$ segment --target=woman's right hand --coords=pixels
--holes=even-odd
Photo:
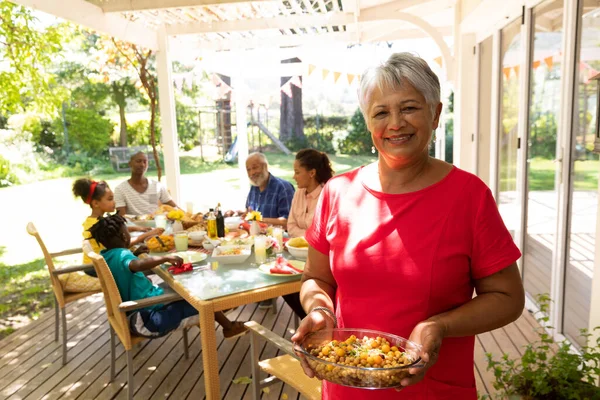
[[[324,329],[331,329],[335,328],[333,319],[328,315],[321,311],[312,311],[302,320],[294,335],[293,335],[291,339],[294,344],[296,354],[300,359],[302,367],[306,375],[311,378],[315,376],[314,372],[310,367],[305,358],[304,354],[296,349],[303,342],[305,337],[309,334]]]

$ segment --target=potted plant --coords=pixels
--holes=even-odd
[[[519,360],[510,359],[508,354],[503,354],[501,361],[496,361],[490,352],[486,354],[488,362],[488,370],[493,370],[495,377],[494,388],[498,391],[497,398],[515,400],[527,400],[600,399],[600,388],[594,384],[600,375],[600,338],[593,344],[582,347],[579,353],[572,350],[570,343],[566,340],[558,342],[542,327],[537,329],[538,340],[527,345],[525,351]],[[549,320],[548,315],[550,300],[549,295],[543,294],[536,296],[540,308],[538,320],[544,326]],[[580,334],[589,342],[590,333],[583,329]],[[482,399],[491,398],[485,394]]]

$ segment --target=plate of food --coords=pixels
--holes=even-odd
[[[200,262],[206,260],[208,257],[208,255],[204,253],[200,252],[192,251],[182,251],[178,252],[170,253],[171,254],[179,256],[182,258],[184,263],[192,263],[192,264]]]
[[[163,253],[167,252],[171,250],[175,247],[174,243],[174,239],[172,235],[165,235],[164,234],[160,235],[152,236],[144,241],[150,253]]]
[[[263,264],[258,267],[259,271],[265,274],[273,276],[284,276],[288,277],[291,275],[303,274],[305,263],[306,262],[297,260],[288,260],[281,256],[279,256],[276,261],[271,262]]]
[[[379,331],[363,329],[336,328],[317,331],[307,335],[301,344],[294,347],[304,355],[306,360],[318,379],[326,380],[330,382],[345,386],[370,389],[385,389],[401,386],[400,381],[410,376],[409,369],[423,367],[424,363],[420,357],[422,349],[420,345],[399,336]]]
[[[251,250],[241,246],[220,246],[214,248],[212,255],[213,260],[218,261],[224,264],[236,264],[244,262],[251,254]]]

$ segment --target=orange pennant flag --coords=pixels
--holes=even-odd
[[[533,68],[534,70],[538,68],[540,66],[541,62],[539,61],[534,61],[533,64]]]
[[[442,57],[440,56],[435,58],[434,57],[434,61],[440,66],[441,69],[442,65]]]
[[[518,77],[519,77],[519,69],[520,69],[519,65],[514,66],[513,68],[515,72],[515,76]]]
[[[505,77],[505,78],[507,81],[510,77],[511,68],[510,67],[506,67],[504,68],[503,69],[503,73]]]
[[[327,77],[329,73],[329,70],[323,69],[322,72],[322,77],[324,81]]]
[[[355,77],[355,75],[351,74],[347,74],[347,78],[349,86],[350,85],[352,85],[352,83]]]
[[[551,70],[553,65],[553,57],[551,56],[546,58],[545,57],[544,61],[548,69]]]
[[[312,65],[309,64],[308,67],[308,75],[309,77],[316,68],[316,66]]]
[[[334,82],[335,83],[337,83],[338,80],[341,75],[341,73],[339,72],[333,72]]]

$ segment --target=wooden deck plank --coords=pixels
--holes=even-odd
[[[30,380],[35,379],[39,380],[39,374],[42,373],[46,376],[49,370],[54,371],[61,367],[62,353],[62,348],[60,343],[53,342],[53,337],[46,347],[43,341],[41,345],[36,346],[37,352],[25,362],[14,365],[8,374],[3,375],[4,377],[3,382],[8,385],[0,384],[4,388],[0,392],[0,399],[9,397],[24,386],[28,384]],[[84,348],[76,346],[82,341],[90,342],[85,337],[94,332],[96,328],[90,328],[90,324],[100,320],[102,312],[101,307],[87,318],[82,319],[83,313],[77,316],[80,320],[77,324],[77,319],[73,318],[70,329],[68,331],[68,359],[71,360]]]
[[[4,347],[7,351],[0,361],[0,377],[8,370],[13,370],[15,365],[20,365],[28,361],[31,356],[37,354],[40,348],[47,348],[53,345],[61,346],[62,340],[62,330],[60,333],[58,342],[54,342],[54,309],[46,314],[51,314],[51,318],[40,320],[40,329],[32,329],[25,333],[17,331],[16,335],[18,339],[14,341],[9,345]],[[71,325],[80,323],[86,319],[89,314],[95,312],[99,309],[104,306],[102,295],[95,295],[99,301],[93,303],[85,301],[82,303],[71,304],[66,307],[67,315],[67,325],[68,333],[67,338],[69,341],[69,333],[76,331],[71,329]],[[38,324],[32,323],[33,327]]]
[[[32,327],[29,332],[39,332],[28,340],[17,339],[26,352],[34,353],[30,360],[38,358],[44,365],[28,365],[24,369],[25,384],[11,392],[12,398],[53,400],[60,399],[125,399],[127,394],[126,379],[126,359],[122,346],[117,344],[117,376],[115,382],[109,384],[109,336],[104,307],[91,308],[83,303],[75,303],[72,308],[70,319],[80,321],[69,325],[69,336],[72,340],[68,366],[62,367],[60,360],[60,345],[50,350],[36,347],[35,340],[49,336],[53,340],[53,332],[50,328],[47,333]],[[135,399],[184,399],[197,400],[205,397],[199,329],[195,327],[189,331],[190,357],[187,361],[183,355],[181,332],[177,331],[163,338],[147,341],[134,348],[135,390]],[[476,383],[480,394],[496,393],[493,387],[493,371],[487,371],[485,352],[491,351],[499,360],[503,351],[515,356],[522,354],[523,346],[537,338],[533,330],[538,323],[525,309],[523,315],[514,323],[498,330],[480,335],[476,338],[474,368]],[[233,379],[243,376],[251,377],[250,366],[249,335],[231,341],[222,339],[222,328],[216,326],[219,349],[218,353],[220,369],[222,398],[226,400],[252,399],[250,385],[232,384]],[[272,314],[270,310],[260,310],[255,304],[242,307],[227,316],[231,319],[255,320],[282,336],[290,338],[294,330],[293,313],[283,301],[278,299],[278,314]],[[302,398],[292,387],[279,383],[270,387],[270,393],[263,393],[262,400],[279,400],[282,394],[286,394],[289,400]],[[261,358],[275,357],[279,353],[275,347],[261,343]],[[10,382],[0,374],[0,386],[5,387],[16,383],[21,376],[13,375]],[[46,318],[32,323],[53,327],[53,320]],[[13,338],[8,343],[15,343]]]
[[[31,369],[16,381],[12,387],[13,393],[8,399],[24,398],[40,386],[45,387],[45,383],[50,380],[48,384],[53,385],[52,377],[63,370],[61,359],[61,350],[58,349],[44,359],[42,363]],[[94,325],[90,324],[90,330],[81,331],[74,339],[77,344],[69,350],[70,357],[69,362],[76,366],[84,362],[88,356],[87,349],[99,343],[98,339],[108,332],[108,326],[105,324]]]

